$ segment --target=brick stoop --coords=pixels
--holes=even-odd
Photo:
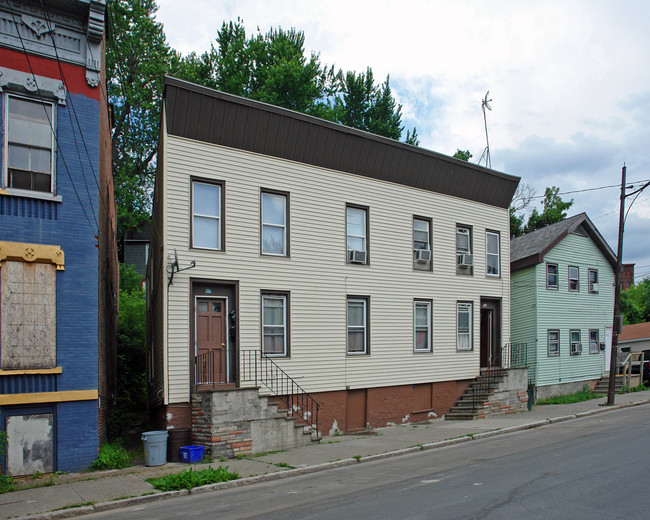
[[[475,379],[456,403],[445,416],[445,420],[469,420],[485,418],[489,416],[509,414],[526,410],[528,396],[524,382],[527,380],[527,369],[524,378],[511,377],[515,373],[505,369],[493,374],[487,386],[485,373],[482,369],[481,375]],[[476,388],[479,393],[475,398],[474,394]]]
[[[306,445],[319,440],[311,428],[295,420],[288,410],[279,410],[277,403],[269,402],[268,397],[260,396],[257,388],[208,390],[194,392],[191,397],[192,407],[192,434],[193,444],[205,446],[207,456],[214,458],[223,456],[232,458],[240,454],[247,454],[293,448]]]

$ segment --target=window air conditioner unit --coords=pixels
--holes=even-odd
[[[599,290],[599,284],[597,283],[593,283],[591,287],[592,292],[598,292]]]
[[[415,249],[415,258],[416,262],[425,263],[427,263],[431,261],[431,251],[427,249]]]
[[[367,261],[367,252],[359,250],[348,250],[348,261],[351,263],[356,263],[365,264]]]
[[[581,354],[582,350],[582,344],[580,343],[572,345],[571,346],[571,354]]]
[[[473,266],[473,255],[471,254],[458,254],[458,266],[461,267],[469,267]]]

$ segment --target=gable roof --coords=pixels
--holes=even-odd
[[[511,272],[543,262],[544,256],[569,234],[581,227],[593,241],[614,269],[616,265],[616,256],[602,236],[585,213],[581,213],[575,216],[515,238],[511,240],[510,254]]]
[[[504,208],[508,207],[520,179],[515,177],[418,147],[290,110],[211,89],[171,77],[164,77],[163,100],[167,133],[173,135],[276,157],[454,196]]]
[[[618,337],[619,344],[622,342],[629,342],[645,340],[650,340],[650,322],[645,322],[647,323],[642,323],[622,326],[622,332]]]

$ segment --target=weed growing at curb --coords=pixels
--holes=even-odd
[[[357,460],[357,462],[360,462],[361,457],[360,455],[356,455],[351,458],[353,458]]]
[[[145,480],[161,491],[172,491],[185,489],[190,490],[195,487],[221,482],[239,479],[240,475],[236,473],[228,471],[228,466],[220,466],[215,469],[211,467],[201,470],[194,471],[194,469],[190,468],[179,473],[175,473],[156,478],[149,478]]]
[[[280,462],[278,463],[274,463],[275,466],[280,467],[291,469],[296,469],[296,467],[289,464],[285,462]]]
[[[77,503],[63,506],[52,510],[53,511],[58,511],[87,506],[91,506],[95,503],[92,501],[86,501],[88,502]]]

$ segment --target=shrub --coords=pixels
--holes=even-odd
[[[108,469],[120,469],[130,466],[130,457],[124,448],[119,443],[113,442],[115,443],[104,443],[101,447],[97,458],[93,463],[91,468],[99,470]]]
[[[13,479],[4,475],[0,475],[0,494],[8,492],[15,490],[14,489]]]
[[[206,485],[219,482],[224,482],[241,478],[239,474],[228,471],[228,466],[220,466],[215,469],[208,467],[207,469],[194,471],[192,467],[179,473],[172,474],[157,478],[145,479],[156,488],[162,491],[170,491],[186,489],[190,490],[195,487]]]

